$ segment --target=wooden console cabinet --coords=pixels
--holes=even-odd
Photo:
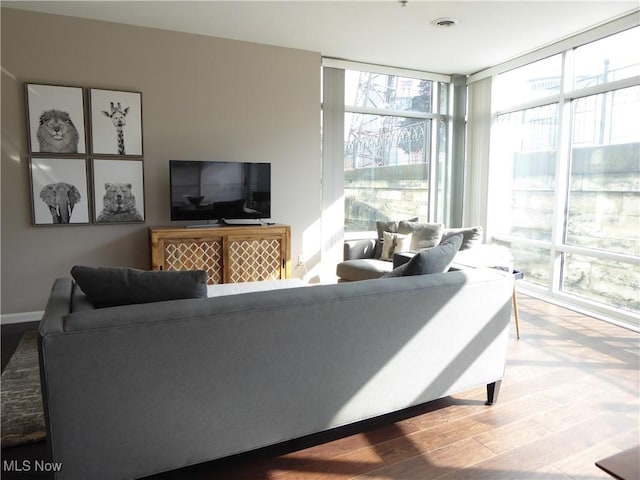
[[[205,270],[209,274],[208,284],[232,283],[289,278],[291,269],[290,236],[290,227],[285,225],[259,225],[254,226],[228,226],[197,228],[186,228],[162,227],[150,229],[151,255],[151,269],[156,270]]]

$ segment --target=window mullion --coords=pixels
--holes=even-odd
[[[552,264],[551,281],[549,286],[552,293],[557,293],[561,291],[563,271],[563,252],[561,248],[565,241],[566,235],[568,205],[571,144],[571,102],[565,99],[565,92],[564,87],[561,91],[559,101],[558,136],[556,161],[554,206],[552,236]],[[566,86],[567,82],[566,76],[567,72],[573,71],[572,64],[572,58],[565,53],[563,57],[562,80],[561,84]]]
[[[352,106],[345,106],[345,112],[367,115],[377,115],[421,119],[437,119],[441,117],[441,114],[431,113],[425,113],[412,111],[396,110],[379,108]]]
[[[626,50],[627,45],[635,44],[640,36],[639,26],[587,44],[567,49],[560,56],[506,72],[499,89],[494,88],[494,112],[499,108],[497,120],[491,135],[491,169],[503,174],[491,178],[494,191],[508,191],[511,199],[492,209],[489,220],[496,225],[492,240],[512,246],[516,263],[525,273],[525,285],[551,298],[561,298],[590,309],[598,309],[639,329],[637,315],[632,321],[630,313],[640,310],[637,294],[639,256],[637,231],[638,171],[637,157],[640,146],[637,125],[640,96],[640,65],[632,52]]]
[[[424,148],[425,156],[429,151],[430,157],[428,167],[428,221],[435,221],[436,217],[437,199],[437,167],[439,155],[439,126],[440,122],[439,117],[433,118],[430,123],[431,131],[430,145],[427,144],[427,139],[425,134],[425,141]],[[436,112],[438,115],[442,113],[440,110],[440,91],[438,83],[434,82],[432,90],[432,111]]]
[[[431,145],[426,145],[426,137],[425,140],[425,153],[430,150],[430,157],[428,165],[428,221],[435,221],[436,217],[437,195],[437,168],[439,152],[439,146],[438,135],[440,122],[437,120],[431,120]]]
[[[601,84],[577,90],[569,91],[565,94],[565,98],[573,100],[574,99],[581,98],[623,89],[635,86],[640,84],[640,76],[632,77]]]

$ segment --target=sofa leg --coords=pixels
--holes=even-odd
[[[487,400],[486,405],[491,405],[496,404],[501,384],[501,380],[496,381],[487,385]]]

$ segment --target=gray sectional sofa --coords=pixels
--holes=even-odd
[[[40,326],[41,369],[48,439],[52,460],[63,465],[56,479],[131,479],[220,458],[382,415],[486,384],[489,403],[494,403],[505,366],[513,279],[487,268],[430,275],[380,279],[340,284],[308,286],[198,298],[95,308],[70,277],[56,280]]]
[[[418,252],[441,245],[456,235],[464,236],[459,251],[452,261],[452,268],[459,269],[469,266],[478,267],[496,267],[509,271],[513,268],[513,258],[509,250],[504,247],[483,244],[483,228],[479,226],[460,228],[449,228],[437,223],[425,223],[410,220],[395,222],[377,222],[377,236],[348,240],[344,242],[343,261],[337,265],[336,274],[340,282],[346,282],[380,278],[411,259]],[[395,249],[390,256],[386,257],[382,254],[384,242],[389,240],[388,236],[384,239],[386,233],[405,235],[411,235],[412,237],[406,249]]]

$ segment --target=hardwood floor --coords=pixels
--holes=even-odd
[[[506,373],[496,405],[485,407],[486,391],[482,387],[375,420],[245,454],[150,477],[146,480],[194,479],[199,480],[264,480],[359,479],[363,480],[492,479],[606,479],[610,476],[595,466],[596,461],[637,445],[640,441],[640,387],[639,364],[640,334],[521,295],[519,301],[522,339],[517,340],[512,326]],[[2,450],[3,459],[42,458],[42,444]],[[3,473],[2,478],[47,478],[43,475]],[[3,350],[5,346],[5,332],[3,327]]]

